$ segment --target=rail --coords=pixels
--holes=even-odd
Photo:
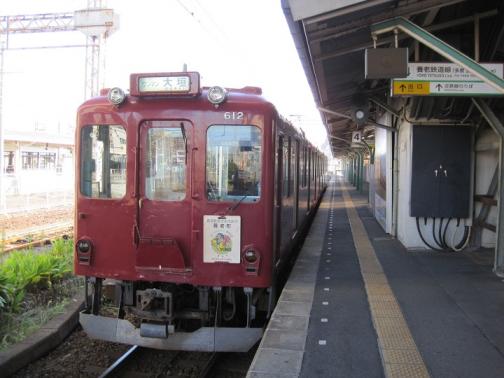
[[[134,345],[125,353],[120,357],[109,367],[98,377],[100,378],[104,378],[109,376],[113,373],[117,371],[119,367],[121,367],[127,359],[135,353],[139,347],[138,345]]]
[[[73,231],[73,226],[72,222],[61,222],[52,224],[34,227],[13,233],[8,234],[4,239],[0,240],[0,256],[17,250],[30,248],[47,244],[51,241],[65,235],[71,234]]]
[[[189,367],[197,370],[191,375],[197,378],[205,378],[211,376],[212,370],[220,355],[219,353],[186,352],[178,351],[172,351],[173,354],[167,358],[162,358],[164,364],[168,358],[172,365],[171,370],[175,371]],[[143,377],[147,376],[149,373],[137,371],[138,361],[147,359],[145,353],[159,352],[159,351],[134,345],[130,348],[99,375],[99,378],[114,377],[114,376]]]

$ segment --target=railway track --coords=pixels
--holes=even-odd
[[[139,347],[136,345],[130,348],[99,375],[99,378],[116,377],[139,378],[158,377],[162,378],[181,377],[204,378],[210,377],[212,369],[219,357],[218,353],[189,352],[175,351],[162,351]],[[89,366],[89,373],[96,372],[101,368],[93,366]]]
[[[0,255],[7,254],[17,250],[35,247],[47,244],[51,241],[65,235],[71,235],[73,232],[73,222],[59,222],[51,224],[33,227],[14,233],[7,234],[5,238],[0,241]]]
[[[12,378],[25,378],[42,377],[63,378],[74,377],[87,378],[106,377],[141,378],[244,378],[255,354],[256,347],[247,353],[216,353],[173,351],[159,350],[113,343],[89,339],[82,330],[78,327],[65,341],[48,354],[30,364],[16,373]]]

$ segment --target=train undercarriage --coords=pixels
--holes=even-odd
[[[86,292],[86,309],[80,313],[80,321],[85,331],[90,337],[109,341],[161,349],[212,351],[247,351],[261,338],[264,324],[271,310],[271,288],[217,287],[197,286],[159,282],[139,282],[108,280],[92,277],[87,279]],[[118,310],[111,312],[105,310],[112,307]],[[92,288],[89,294],[88,287]]]

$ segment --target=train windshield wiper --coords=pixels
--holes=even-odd
[[[250,195],[247,193],[235,204],[231,207],[228,208],[228,213],[237,209],[240,204]]]

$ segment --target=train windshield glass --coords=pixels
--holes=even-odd
[[[121,198],[125,195],[126,189],[126,131],[122,126],[114,125],[94,125],[83,127],[81,131],[81,148],[80,163],[81,167],[80,188],[83,195],[94,198]]]
[[[254,126],[228,125],[214,125],[208,128],[207,137],[206,182],[206,188],[208,199],[214,201],[231,201],[254,202],[260,198],[261,166],[261,134],[260,129]]]
[[[162,128],[158,127],[149,129],[147,138],[146,180],[145,185],[146,197],[153,200],[176,201],[184,200],[186,193],[186,137],[184,125],[181,123],[175,127]]]

